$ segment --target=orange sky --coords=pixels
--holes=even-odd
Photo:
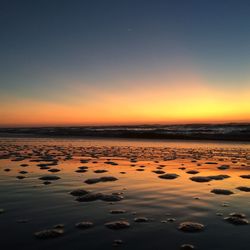
[[[68,85],[67,89],[59,90],[60,100],[41,100],[34,98],[18,98],[9,96],[8,98],[2,100],[1,106],[5,108],[0,109],[1,126],[30,125],[61,125],[116,124],[168,123],[228,122],[250,122],[250,87],[232,88],[227,88],[211,87],[204,78],[197,74],[187,74],[181,77],[176,74],[169,76],[160,76],[150,79],[142,78],[134,79],[134,84],[128,84],[131,79],[123,79],[124,83],[123,87],[115,89],[108,90],[92,87],[87,89],[82,87],[81,82],[74,82]],[[88,96],[90,98],[85,98],[82,93]],[[164,84],[167,80],[168,84]]]

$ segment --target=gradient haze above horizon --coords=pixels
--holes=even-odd
[[[0,126],[9,125],[65,125],[112,124],[167,123],[224,122],[250,122],[250,77],[249,73],[250,59],[250,2],[245,0],[230,0],[210,1],[206,0],[174,1],[163,0],[91,1],[40,0],[34,1],[3,0],[0,4],[0,26],[1,30],[0,49]]]

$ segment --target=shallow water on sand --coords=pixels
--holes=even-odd
[[[240,177],[244,175],[250,175],[250,144],[242,143],[186,142],[179,141],[91,140],[75,139],[1,138],[0,143],[0,222],[1,246],[5,249],[113,249],[115,245],[122,249],[180,249],[181,244],[192,244],[197,249],[210,249],[245,250],[249,249],[249,225],[236,225],[223,219],[233,212],[246,214],[245,221],[250,220],[250,192],[242,191],[238,187],[250,188],[250,179]],[[94,201],[78,202],[76,197],[69,193],[76,189],[83,189],[91,193],[113,194],[112,198],[120,197],[118,201],[108,201],[101,198]],[[45,229],[49,229],[58,224],[64,224],[63,234],[58,237],[46,239],[39,239],[33,234]],[[180,223],[188,221],[202,223],[206,227],[200,232],[184,232],[178,229]],[[105,223],[119,220],[130,222],[129,228],[114,230],[106,227]],[[91,184],[85,183],[86,180],[103,176],[116,177],[111,181],[99,182]],[[82,221],[88,221],[93,222],[93,226],[83,229],[76,228],[75,224]],[[221,189],[231,191],[229,195],[212,193],[212,189]],[[57,176],[61,179],[45,181],[38,178],[49,175]],[[207,182],[199,182],[189,179],[196,176],[208,177]],[[159,178],[165,174],[175,174],[173,179]],[[112,214],[110,210],[125,210],[124,213]],[[134,218],[143,217],[144,222],[135,222]],[[86,167],[84,172],[76,172],[80,167]],[[99,173],[95,170],[106,170],[106,172]],[[198,172],[186,173],[190,170],[197,170]],[[120,242],[114,244],[114,240],[123,240]],[[56,168],[59,172],[49,172]],[[221,165],[228,165],[222,170]]]

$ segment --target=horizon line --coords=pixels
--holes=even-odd
[[[189,125],[250,125],[250,121],[235,121],[230,122],[187,122],[179,123],[181,122],[171,123],[127,123],[117,124],[119,123],[113,124],[114,123],[106,124],[42,124],[28,125],[30,124],[24,125],[11,125],[13,124],[7,125],[0,125],[1,130],[2,129],[17,128],[47,128],[54,127],[52,128],[60,127],[58,128],[81,127],[120,127],[149,126],[168,126]]]

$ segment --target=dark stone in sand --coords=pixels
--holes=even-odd
[[[25,171],[21,171],[18,173],[23,174],[27,174],[29,172]]]
[[[60,179],[60,177],[53,175],[45,175],[39,178],[41,180],[47,180],[45,181],[49,180],[48,181],[56,180]]]
[[[167,222],[175,222],[177,220],[174,218],[169,218],[168,217]]]
[[[249,223],[249,221],[244,217],[246,217],[245,214],[237,213],[233,213],[229,214],[229,216],[224,218],[224,220],[232,224],[237,225],[248,225]]]
[[[232,191],[224,189],[214,189],[210,191],[212,192],[211,193],[217,194],[220,195],[229,195],[234,194]]]
[[[88,163],[89,160],[81,159],[83,160],[80,160],[81,163]]]
[[[159,178],[164,179],[175,179],[179,177],[179,175],[177,174],[172,173],[169,173],[165,174],[158,176]]]
[[[182,246],[181,244],[180,250],[191,250],[196,248],[192,245],[190,244],[189,244],[183,244]]]
[[[107,161],[103,163],[106,163],[104,164],[115,165],[113,166],[118,165],[118,163],[110,161]]]
[[[192,174],[196,174],[200,172],[196,170],[190,170],[185,173]]]
[[[162,170],[153,170],[152,172],[156,173],[157,174],[164,174],[166,172]]]
[[[138,217],[133,220],[136,222],[141,222],[139,223],[143,222],[147,222],[150,220],[148,218],[144,217]]]
[[[136,169],[136,171],[144,171],[144,169],[140,168],[141,169]]]
[[[26,177],[24,176],[16,176],[17,179],[24,179]]]
[[[100,178],[93,178],[85,180],[85,183],[89,184],[93,184],[97,183],[101,181]]]
[[[213,176],[207,176],[213,180],[222,180],[227,178],[231,178],[230,177],[229,175],[217,175]]]
[[[123,241],[118,239],[113,241],[113,246],[116,246],[114,247],[119,246],[123,244]]]
[[[240,175],[240,177],[246,179],[250,179],[250,175]]]
[[[195,177],[191,177],[190,180],[197,182],[210,182],[212,179],[210,177],[204,176],[193,176]]]
[[[180,224],[178,228],[180,230],[186,232],[199,232],[204,230],[205,226],[203,224],[195,222],[184,222]]]
[[[77,199],[76,200],[80,202],[86,202],[95,201],[101,199],[101,197],[104,195],[101,193],[88,193],[88,194],[81,196],[77,197]]]
[[[222,165],[218,167],[218,169],[223,170],[229,169],[231,167],[228,165]]]
[[[39,239],[46,239],[55,238],[63,235],[64,234],[64,230],[62,229],[58,229],[54,228],[52,229],[48,229],[44,230],[34,233],[34,236]]]
[[[47,166],[49,169],[49,164],[41,163],[36,165],[38,166],[38,167],[46,169]]]
[[[88,221],[81,221],[83,222],[76,223],[76,225],[75,226],[80,229],[87,229],[93,227],[94,224],[92,222]]]
[[[51,168],[48,166],[41,166],[40,169],[42,170],[46,170]]]
[[[55,229],[63,229],[64,228],[64,224],[57,224],[52,227]]]
[[[94,184],[100,182],[106,182],[119,180],[115,177],[111,176],[105,176],[103,177],[97,178],[87,179],[85,182],[85,183],[90,184]]]
[[[9,168],[5,168],[4,171],[7,172],[11,171]]]
[[[53,172],[59,172],[61,170],[59,169],[54,168],[50,169],[47,171],[51,172],[55,173]]]
[[[239,187],[235,188],[239,190],[241,191],[248,192],[250,192],[250,187],[241,186]]]
[[[96,170],[93,172],[98,173],[103,173],[108,171],[106,170]]]
[[[125,229],[130,227],[130,223],[126,221],[120,220],[122,221],[116,221],[105,223],[105,226],[110,229],[115,230]]]
[[[123,198],[123,196],[119,195],[112,195],[114,194],[109,195],[105,195],[103,194],[100,198],[101,200],[110,202],[121,201]]]
[[[179,167],[180,170],[185,170],[187,168],[185,167]]]
[[[246,218],[246,215],[242,213],[238,213],[232,212],[234,213],[230,213],[229,216],[232,217],[242,218]]]
[[[49,181],[44,181],[43,184],[46,185],[48,185],[52,183]]]
[[[84,173],[88,171],[85,169],[79,169],[74,172],[80,173]]]
[[[24,167],[30,166],[27,164],[22,164],[19,166]]]
[[[86,166],[79,166],[81,167],[77,167],[82,170],[87,170],[89,168]]]
[[[205,162],[205,164],[219,164],[216,162]]]
[[[111,210],[110,213],[113,214],[121,214],[126,213],[126,210],[120,210],[116,209],[118,210]]]
[[[76,189],[70,192],[70,194],[74,196],[82,196],[88,194],[89,192],[83,189]]]
[[[193,181],[200,182],[208,182],[212,180],[222,180],[228,178],[230,178],[230,176],[226,175],[216,175],[212,176],[196,176],[189,178]]]

